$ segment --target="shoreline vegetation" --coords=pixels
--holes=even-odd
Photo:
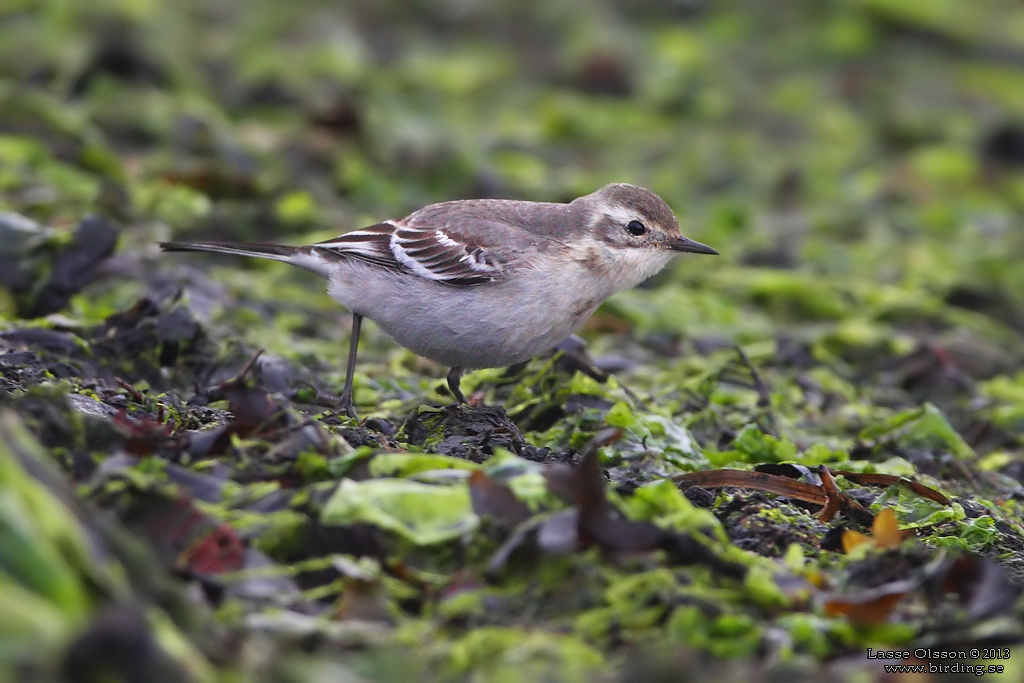
[[[946,680],[967,670],[1021,680],[1024,631],[1024,268],[1024,7],[1008,0],[822,1],[459,3],[195,0],[62,3],[18,0],[0,12],[0,660],[2,681],[768,680]],[[472,406],[454,406],[441,368],[394,345],[373,324],[364,324],[354,394],[359,420],[337,414],[352,316],[329,299],[319,278],[279,264],[159,254],[161,240],[312,243],[443,200],[486,196],[562,202],[612,182],[631,182],[658,192],[679,216],[683,233],[722,252],[714,259],[680,257],[654,279],[608,300],[579,333],[583,340],[517,367],[467,372],[461,384]]]

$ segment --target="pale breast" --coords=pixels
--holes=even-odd
[[[361,266],[341,274],[330,282],[329,293],[343,305],[373,321],[398,343],[420,355],[445,365],[469,368],[502,367],[527,360],[556,346],[582,325],[606,296],[584,272],[570,264],[557,268],[540,268],[503,282],[467,287],[447,285],[425,279],[400,275],[370,266]]]

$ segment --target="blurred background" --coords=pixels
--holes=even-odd
[[[0,205],[52,226],[74,225],[84,212],[102,212],[121,221],[121,250],[146,249],[159,237],[298,241],[329,236],[442,199],[488,196],[564,201],[616,180],[648,186],[665,197],[681,218],[685,233],[719,248],[721,259],[679,259],[659,297],[620,296],[631,322],[681,332],[752,338],[769,334],[775,323],[856,320],[862,333],[880,319],[902,318],[902,325],[925,328],[946,304],[1019,332],[1024,325],[1020,219],[1024,190],[1024,10],[1013,0],[978,2],[859,0],[854,2],[634,1],[375,2],[154,0],[6,2],[0,20]]]
[[[1024,5],[1017,0],[492,0],[330,0],[0,0],[0,330],[11,350],[0,369],[0,399],[16,401],[28,427],[77,476],[125,444],[82,427],[82,414],[102,415],[107,431],[118,407],[154,421],[157,444],[170,433],[169,414],[186,416],[174,429],[207,427],[225,414],[187,404],[197,391],[236,374],[257,347],[281,362],[280,383],[298,403],[341,386],[349,320],[311,275],[278,264],[158,253],[160,239],[207,239],[299,243],[321,240],[442,200],[483,196],[566,201],[613,181],[647,185],[678,213],[685,234],[719,250],[721,257],[679,257],[650,283],[610,299],[582,331],[600,365],[647,398],[614,456],[680,470],[801,458],[809,464],[870,457],[892,474],[948,476],[962,485],[999,481],[998,500],[1020,499],[1024,448]],[[466,379],[489,403],[506,407],[521,444],[569,453],[612,419],[634,420],[618,388],[535,362],[536,385],[487,370]],[[357,403],[383,420],[360,432],[372,446],[418,405],[438,401],[443,371],[394,346],[369,325],[357,375]],[[40,637],[63,643],[93,613],[84,607],[44,614],[25,600],[21,635],[0,642],[0,666]],[[857,641],[846,632],[829,635],[812,614],[792,646],[818,658]],[[725,654],[763,655],[759,630],[748,639],[731,638]],[[214,662],[247,657],[254,672],[263,666],[258,642]],[[677,636],[693,647],[707,647],[692,634],[712,618],[698,617]],[[0,590],[5,613],[30,591]],[[112,620],[119,638],[137,633],[136,621]],[[535,632],[539,653],[562,624]],[[621,478],[630,489],[662,469]],[[949,538],[968,538],[966,527],[949,526]],[[327,467],[301,472],[316,483]],[[607,640],[621,643],[617,623]]]

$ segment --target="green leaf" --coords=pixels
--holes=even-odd
[[[370,460],[368,466],[371,477],[390,477],[405,478],[416,474],[433,470],[455,469],[468,470],[479,469],[479,465],[459,458],[438,454],[416,453],[383,453],[375,456]]]
[[[745,578],[744,584],[748,594],[754,601],[763,606],[775,608],[786,606],[790,600],[776,582],[766,565],[756,564],[749,568]]]
[[[711,511],[694,506],[671,480],[664,479],[638,488],[621,503],[627,515],[632,519],[640,521],[651,521],[663,527],[681,531],[705,531],[712,530],[724,542],[726,538],[720,522]]]
[[[895,440],[905,447],[936,448],[948,451],[959,459],[974,458],[974,451],[963,439],[949,423],[941,411],[931,403],[927,403],[922,407],[903,411],[891,417],[880,424],[869,427],[861,431],[859,438],[865,441],[888,439]]]
[[[632,411],[628,405],[624,401],[619,401],[613,405],[606,415],[606,421],[609,426],[627,429],[631,428],[634,423],[634,419]]]
[[[796,459],[796,446],[787,440],[781,440],[764,433],[753,424],[748,424],[737,436],[733,444],[734,449],[745,456],[744,461],[754,463],[782,462]]]
[[[45,461],[46,455],[15,414],[6,412],[0,416],[0,573],[6,574],[15,582],[49,600],[61,609],[70,620],[77,621],[84,616],[90,601],[83,574],[88,572],[89,560],[83,531],[69,509],[41,483],[26,472],[20,465],[21,458]]]
[[[468,488],[464,485],[452,486],[439,486],[399,479],[376,479],[359,482],[347,479],[341,482],[322,512],[322,520],[325,524],[346,525],[356,523],[369,523],[397,534],[417,545],[431,545],[451,540],[473,531],[480,521],[472,509]]]
[[[451,645],[449,656],[450,665],[461,677],[470,672],[473,679],[499,682],[560,680],[571,681],[592,680],[603,667],[604,662],[601,654],[575,636],[540,630],[532,632],[516,628],[481,627],[474,629]]]

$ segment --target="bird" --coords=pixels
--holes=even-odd
[[[311,271],[326,279],[328,294],[353,314],[345,385],[339,399],[339,411],[354,418],[353,381],[362,320],[367,317],[401,346],[449,368],[446,378],[451,394],[461,405],[468,402],[460,387],[465,370],[516,365],[551,349],[572,335],[610,295],[635,286],[659,272],[678,253],[718,255],[716,250],[682,235],[676,215],[662,198],[650,190],[632,184],[614,183],[565,203],[501,199],[463,199],[430,204],[403,218],[388,220],[304,247],[259,243],[193,242],[161,242],[163,252],[209,252],[277,260]]]

